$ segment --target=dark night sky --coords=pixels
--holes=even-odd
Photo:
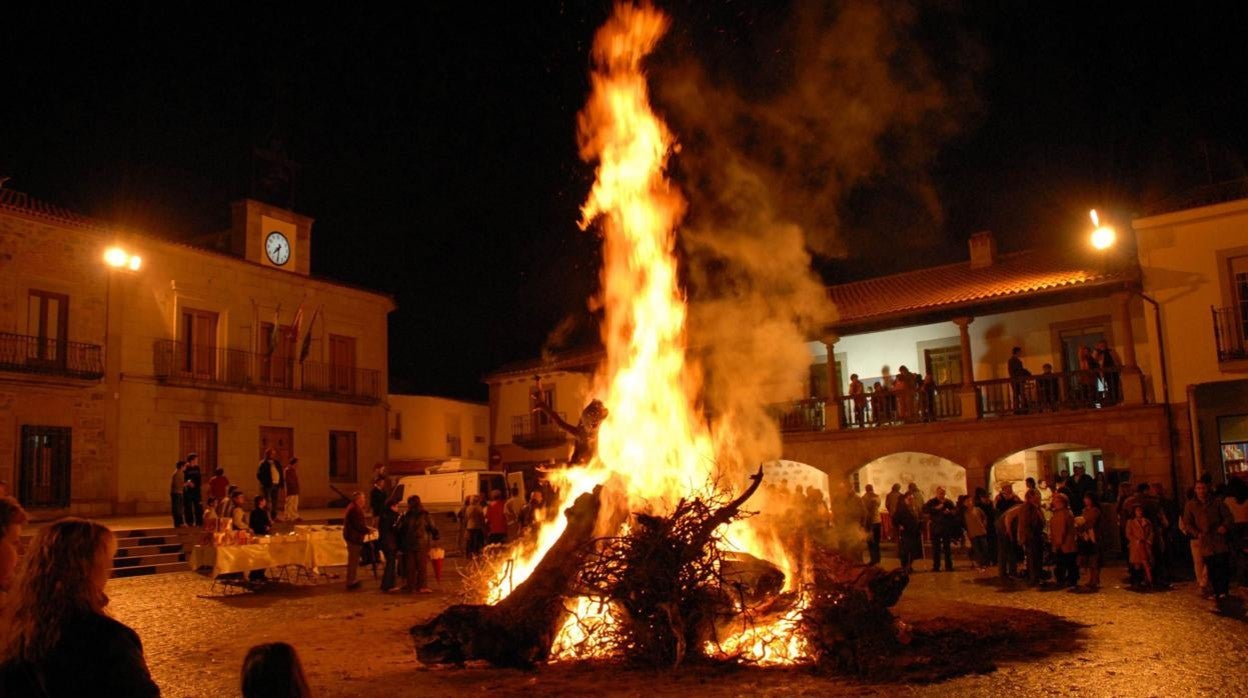
[[[279,134],[299,166],[295,208],[315,218],[313,272],[387,291],[399,302],[390,324],[391,378],[397,390],[484,398],[480,375],[506,361],[533,356],[562,318],[582,313],[597,281],[596,239],[574,225],[593,172],[576,155],[575,118],[588,89],[588,47],[609,3],[413,3],[377,14],[342,8],[333,15],[235,6],[192,17],[173,13],[168,4],[118,13],[115,5],[32,12],[6,8],[0,43],[5,75],[0,124],[0,175],[12,176],[9,187],[138,229],[174,235],[220,229],[226,225],[229,201],[247,192],[252,148]],[[982,3],[943,7],[940,20],[920,27],[929,38],[955,33],[974,47],[975,64],[946,66],[972,79],[975,104],[931,164],[944,216],[909,247],[881,249],[861,259],[822,261],[829,282],[964,257],[967,234],[991,227],[1005,249],[1060,242],[1081,226],[1091,205],[1129,216],[1144,200],[1210,181],[1241,177],[1248,138],[1248,57],[1241,15],[1113,4]],[[754,82],[767,79],[778,4],[681,0],[660,4],[675,15],[671,40],[721,66],[751,64]],[[869,235],[870,222],[843,235]]]

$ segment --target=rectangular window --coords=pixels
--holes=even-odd
[[[1062,352],[1062,372],[1069,372],[1077,371],[1081,369],[1079,356],[1081,348],[1086,347],[1090,352],[1094,351],[1098,342],[1108,339],[1105,325],[1098,323],[1079,327],[1072,327],[1060,330],[1058,334]]]
[[[184,308],[180,316],[179,339],[181,345],[179,356],[180,370],[192,376],[211,379],[215,377],[216,369],[217,332],[218,314],[214,312]]]
[[[340,482],[356,482],[356,433],[347,431],[329,431],[329,473],[331,481]]]
[[[1229,259],[1230,270],[1232,277],[1232,291],[1234,295],[1237,317],[1239,321],[1240,339],[1248,339],[1248,256],[1237,256]]]
[[[209,422],[191,422],[181,421],[179,425],[179,449],[178,458],[183,459],[190,453],[198,454],[201,469],[207,479],[217,466],[217,424]]]
[[[68,310],[68,295],[30,289],[28,299],[28,314],[27,335],[35,338],[34,346],[27,351],[27,359],[29,363],[63,366],[66,358],[64,344],[67,340]]]
[[[808,385],[810,398],[826,398],[830,396],[830,390],[828,382],[828,369],[826,361],[810,364]],[[834,361],[837,377],[837,384],[841,386],[845,385],[841,361]]]
[[[337,392],[355,393],[356,342],[356,338],[330,334],[329,340],[332,389]]]
[[[549,406],[551,410],[555,410],[555,404],[554,399],[555,387],[551,386],[543,389],[540,396],[545,405]],[[550,426],[553,422],[548,414],[544,412],[536,412],[535,415],[537,426]]]
[[[19,491],[19,500],[26,508],[64,508],[70,505],[71,428],[28,425],[21,425],[21,453]]]
[[[486,433],[487,427],[486,422],[486,418],[477,416],[473,418],[474,437],[473,439],[475,444],[482,444],[486,443]]]
[[[444,416],[447,450],[447,457],[459,457],[462,453],[461,430],[461,422],[460,415],[456,414],[446,413]]]

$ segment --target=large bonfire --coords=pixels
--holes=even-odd
[[[891,638],[892,619],[888,612],[905,583],[904,578],[857,566],[778,526],[771,516],[752,516],[741,507],[758,489],[761,473],[734,456],[732,430],[708,421],[699,406],[700,374],[686,359],[686,305],[674,250],[686,200],[665,173],[675,138],[651,107],[643,62],[667,30],[669,18],[649,5],[620,4],[594,38],[592,92],[579,118],[580,151],[584,160],[597,163],[597,178],[582,211],[581,227],[598,226],[604,242],[604,266],[601,274],[605,360],[594,379],[594,393],[610,411],[599,432],[596,453],[588,464],[549,473],[559,501],[536,537],[493,552],[478,580],[482,603],[458,605],[413,630],[421,661],[452,664],[480,658],[501,665],[526,665],[542,661],[621,656],[650,663],[674,665],[695,657],[770,664],[816,661],[832,653],[843,663],[845,642],[863,633],[852,625],[881,629]],[[857,613],[862,622],[844,623],[847,612]]]

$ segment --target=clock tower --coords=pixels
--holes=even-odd
[[[270,204],[251,199],[245,199],[232,204],[232,225],[229,238],[230,251],[236,255],[265,266],[306,275],[310,273],[311,230],[313,219]]]

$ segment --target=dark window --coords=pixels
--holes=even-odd
[[[65,344],[67,340],[68,310],[68,296],[61,294],[31,289],[28,298],[28,319],[27,334],[36,339],[33,355],[28,360],[48,365],[65,366]]]
[[[331,481],[348,482],[357,482],[356,467],[356,433],[345,431],[329,431],[329,473]]]
[[[828,380],[828,369],[826,361],[810,364],[809,373],[809,398],[826,398],[830,396]],[[836,360],[835,365],[837,376],[837,385],[842,386],[841,395],[845,392],[843,388],[845,384],[842,363]]]
[[[70,504],[71,428],[22,425],[21,430],[20,502],[28,508],[65,508]]]
[[[962,383],[961,351],[960,346],[952,346],[924,350],[926,375],[931,376],[937,385],[958,385]]]

